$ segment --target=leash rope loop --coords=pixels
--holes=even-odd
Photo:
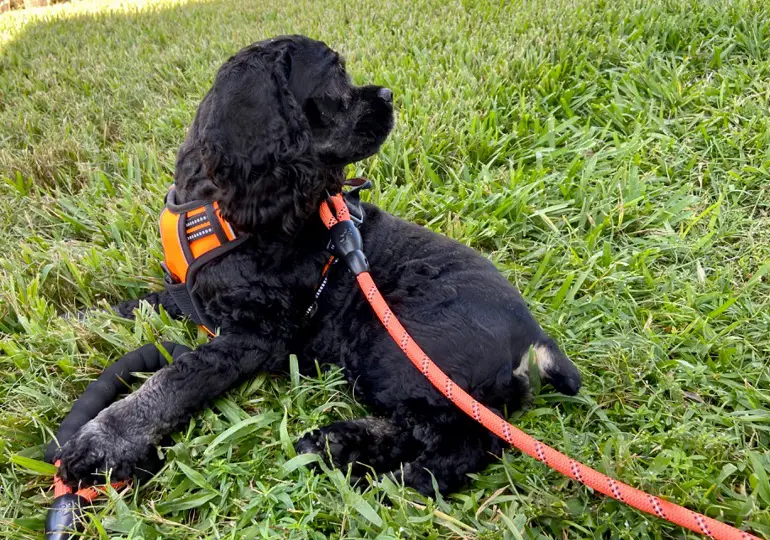
[[[405,353],[413,365],[427,377],[433,386],[464,412],[499,437],[526,454],[544,463],[553,469],[603,494],[644,512],[717,540],[759,540],[757,537],[721,522],[647,493],[605,475],[540,442],[503,419],[481,404],[451,380],[427,355],[411,337],[391,310],[367,270],[356,274],[359,287],[383,326],[395,342]],[[330,198],[334,211],[330,207],[328,201],[320,206],[321,219],[330,229],[339,223],[350,219],[347,207],[341,195],[335,195]]]

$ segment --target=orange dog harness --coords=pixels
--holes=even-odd
[[[195,276],[202,266],[214,259],[230,251],[248,239],[249,234],[239,234],[222,216],[217,202],[194,201],[180,205],[176,203],[175,191],[172,185],[166,197],[166,205],[160,216],[160,233],[164,254],[163,268],[165,276],[166,288],[181,311],[210,334],[214,336],[215,324],[207,318],[195,290]]]

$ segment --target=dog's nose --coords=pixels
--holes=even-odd
[[[391,90],[388,88],[381,88],[378,92],[378,96],[383,100],[389,103],[391,103],[393,98],[393,94]]]

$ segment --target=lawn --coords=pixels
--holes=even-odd
[[[567,399],[542,387],[529,409],[511,419],[524,430],[600,471],[728,522],[770,537],[770,112],[770,4],[762,1],[572,0],[443,2],[436,0],[346,2],[280,1],[82,2],[0,16],[0,365],[0,536],[40,539],[51,473],[35,461],[79,392],[120,354],[160,338],[194,343],[206,339],[194,329],[143,309],[135,322],[98,312],[79,322],[58,314],[98,306],[162,287],[156,218],[172,174],[176,149],[219,64],[243,45],[279,33],[305,33],[345,53],[354,81],[387,84],[396,93],[397,127],[379,155],[350,170],[374,180],[373,202],[404,218],[416,221],[482,251],[521,290],[540,321],[581,368],[585,385],[578,398]],[[364,413],[338,371],[307,379],[258,377],[213,403],[162,449],[168,464],[153,481],[109,499],[93,512],[87,535],[126,538],[682,538],[695,536],[597,495],[513,450],[453,496],[428,500],[388,482],[351,489],[340,472],[316,472],[293,462],[292,442],[308,429]]]

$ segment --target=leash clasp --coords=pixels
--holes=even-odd
[[[361,235],[354,222],[350,220],[340,221],[329,229],[330,239],[327,249],[331,254],[345,262],[348,267],[356,276],[363,272],[369,272],[369,264],[363,252],[363,243]]]

